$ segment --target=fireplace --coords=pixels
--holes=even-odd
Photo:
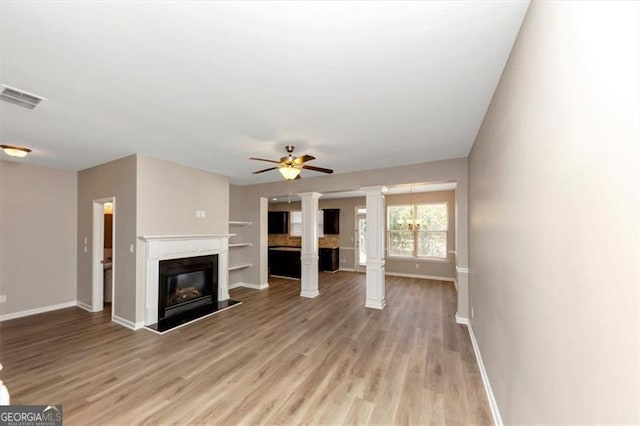
[[[201,319],[241,303],[229,299],[228,282],[228,240],[231,234],[191,234],[187,235],[172,235],[142,236],[138,237],[146,244],[146,262],[144,288],[145,297],[144,326],[151,331],[162,334],[188,323]]]
[[[173,316],[183,314],[189,311],[217,304],[218,300],[218,254],[184,258],[159,261],[158,321],[163,320]]]

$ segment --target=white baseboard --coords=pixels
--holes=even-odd
[[[144,322],[141,322],[135,323],[121,317],[115,315],[112,317],[112,321],[116,323],[132,330],[138,330],[144,327]]]
[[[357,271],[353,268],[345,268],[341,267],[340,266],[339,271],[351,272],[355,272]]]
[[[77,306],[80,308],[93,313],[92,306],[83,302],[79,301],[77,301]]]
[[[314,298],[318,296],[319,294],[320,293],[316,290],[311,291],[307,290],[302,290],[300,294],[301,297],[310,298]]]
[[[43,307],[20,311],[8,314],[0,315],[0,322],[23,317],[28,316],[39,314],[56,310],[63,309],[76,306],[77,302],[75,300],[62,303]]]
[[[301,281],[301,278],[290,277],[279,275],[270,274],[269,276],[276,278],[281,278],[290,280]]]
[[[480,372],[494,422],[495,426],[502,426],[503,423],[497,403],[490,383],[484,364],[477,341],[474,334],[473,329],[468,318],[460,317],[456,314],[456,322],[460,324],[466,325],[468,330],[477,362]]]
[[[469,319],[465,317],[459,316],[457,312],[456,311],[455,318],[456,323],[464,325],[469,325],[470,323]]]
[[[250,283],[238,282],[233,284],[229,285],[229,289],[232,289],[241,287],[253,289],[258,290],[263,290],[269,288],[269,286],[268,282],[259,285]]]
[[[389,272],[385,272],[385,275],[392,276],[411,278],[428,279],[432,280],[436,280],[452,282],[455,284],[455,278],[436,276],[429,275],[413,274],[403,273]]]
[[[367,301],[365,304],[365,308],[375,309],[379,310],[383,310],[386,305],[386,301],[383,300],[382,302],[373,302]]]

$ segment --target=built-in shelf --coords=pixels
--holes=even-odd
[[[230,271],[238,270],[250,267],[253,265],[249,263],[246,264],[237,265],[233,266],[231,266],[227,269]]]
[[[246,263],[231,265],[233,263],[237,263],[242,260],[238,259],[234,262],[231,259],[228,269],[229,272],[236,271],[252,267],[252,263]],[[235,220],[229,220],[229,227],[248,227],[253,225],[253,222],[249,221]],[[230,250],[232,248],[251,247],[253,244],[249,242],[229,242],[228,246]],[[238,255],[242,253],[242,250],[235,250],[232,252]],[[245,239],[242,236],[243,232],[240,232],[239,240]],[[231,258],[235,257],[230,253]],[[237,234],[233,234],[233,236],[238,236]]]
[[[228,245],[230,247],[228,248],[237,247],[250,247],[254,244],[250,243],[232,243]]]

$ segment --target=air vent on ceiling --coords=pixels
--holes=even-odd
[[[41,101],[46,100],[46,98],[30,93],[24,91],[20,89],[15,88],[2,84],[2,90],[0,94],[0,99],[7,102],[29,109],[34,109]]]

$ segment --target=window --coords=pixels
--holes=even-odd
[[[291,226],[290,235],[293,236],[302,236],[302,212],[300,211],[292,211],[291,214]]]
[[[302,211],[291,211],[291,221],[290,236],[302,237],[303,228]],[[324,213],[321,209],[318,212],[318,237],[324,237]]]
[[[447,259],[447,251],[448,215],[446,202],[435,204],[403,205],[387,206],[387,220],[388,246],[389,256],[417,257]]]

